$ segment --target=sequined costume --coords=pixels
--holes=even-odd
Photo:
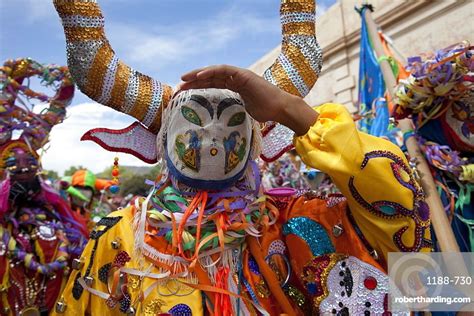
[[[79,87],[104,104],[134,115],[139,121],[122,130],[97,129],[87,132],[83,139],[92,140],[108,150],[131,153],[145,161],[161,163],[161,174],[147,197],[136,197],[129,206],[102,219],[91,233],[89,242],[80,259],[74,262],[74,269],[53,315],[108,315],[119,314],[156,315],[164,312],[173,315],[199,315],[212,313],[216,315],[262,315],[332,313],[341,315],[358,314],[380,315],[387,310],[386,299],[388,279],[385,274],[387,251],[430,251],[429,215],[421,189],[415,180],[404,156],[395,145],[357,131],[349,114],[342,105],[328,104],[318,107],[319,119],[304,136],[293,139],[293,131],[274,123],[269,124],[261,136],[259,127],[245,111],[242,98],[234,92],[217,89],[188,90],[175,94],[168,103],[163,96],[159,104],[161,123],[151,122],[136,113],[147,113],[155,107],[137,96],[160,95],[137,81],[135,71],[124,72],[114,65],[119,62],[108,45],[102,28],[103,22],[98,5],[92,1],[55,0],[55,4],[65,27],[69,61],[74,76],[79,76]],[[316,41],[314,24],[315,4],[312,0],[283,0],[281,7],[283,30],[282,52],[275,63],[265,72],[264,78],[283,89],[298,96],[305,96],[314,85],[321,67],[321,53]],[[267,160],[275,159],[294,146],[306,165],[330,174],[344,195],[324,200],[271,192],[267,195],[261,194],[259,170],[254,161],[260,155]],[[115,90],[123,97],[120,102],[112,101]],[[140,111],[130,111],[130,107],[141,107]],[[95,47],[85,54],[84,47]]]
[[[65,108],[73,97],[74,87],[66,67],[50,65],[42,65],[30,59],[20,59],[6,61],[0,71],[1,98],[0,103],[0,291],[0,315],[39,315],[52,309],[67,279],[72,260],[80,255],[87,239],[87,230],[80,216],[75,214],[57,192],[42,179],[38,150],[47,143],[50,130],[55,125],[61,122],[65,115]],[[50,97],[32,90],[24,83],[26,78],[39,76],[46,87],[58,83],[55,96]],[[37,99],[50,105],[38,115],[26,106],[25,96],[30,102]],[[13,138],[14,132],[21,132],[18,139]]]

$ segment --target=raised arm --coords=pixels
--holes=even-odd
[[[263,122],[269,120],[278,122],[290,128],[299,136],[294,139],[295,148],[306,164],[329,174],[338,187],[347,198],[355,222],[369,243],[379,255],[385,257],[388,251],[428,251],[431,243],[429,232],[429,210],[423,199],[424,194],[415,179],[404,155],[397,146],[385,140],[359,132],[347,110],[340,104],[326,104],[314,110],[300,98],[291,95],[275,87],[250,71],[230,66],[212,66],[193,71],[184,75],[181,89],[214,87],[231,89],[241,94],[248,112],[256,119]]]

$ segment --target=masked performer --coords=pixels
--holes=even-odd
[[[474,47],[466,41],[438,50],[434,53],[427,53],[409,58],[409,63],[407,67],[410,71],[408,78],[400,83],[397,90],[396,107],[394,113],[397,118],[412,117],[416,129],[405,133],[404,138],[416,137],[431,169],[448,217],[450,221],[459,246],[462,252],[470,252],[474,250],[474,205],[471,201],[474,188]]]
[[[72,260],[80,254],[85,244],[87,233],[85,225],[71,210],[59,194],[46,184],[40,176],[41,168],[37,151],[46,144],[51,128],[62,121],[65,115],[65,108],[73,97],[74,87],[66,67],[44,66],[28,59],[8,60],[0,70],[2,89],[0,108],[1,139],[0,152],[0,315],[39,315],[52,309],[65,283]],[[33,91],[21,84],[24,80],[34,76],[39,76],[46,87],[55,84],[58,88],[55,96],[51,98]],[[50,103],[49,107],[40,114],[36,114],[26,107],[26,98],[19,100],[22,96]],[[15,131],[22,133],[18,139],[12,139]]]
[[[162,163],[161,177],[146,198],[135,198],[129,206],[102,219],[90,235],[91,240],[80,258],[56,307],[56,314],[79,315],[139,314],[199,315],[209,312],[219,315],[263,315],[331,313],[343,315],[382,314],[387,308],[388,279],[385,272],[387,251],[429,251],[429,216],[422,192],[398,147],[381,139],[358,133],[350,116],[342,105],[326,104],[314,111],[302,99],[314,85],[321,67],[321,55],[315,36],[315,3],[311,0],[281,1],[283,39],[281,55],[261,78],[247,71],[229,67],[217,67],[204,72],[208,79],[199,80],[195,72],[185,76],[188,88],[199,88],[174,93],[170,87],[132,69],[117,58],[104,35],[102,14],[96,1],[56,0],[55,5],[64,25],[71,72],[82,90],[92,98],[119,111],[132,115],[141,122],[119,131],[100,129],[90,131],[82,138],[95,141],[108,150],[132,153],[145,161]],[[271,196],[260,195],[258,169],[254,161],[260,153],[268,160],[273,160],[292,147],[294,130],[299,137],[294,138],[296,149],[306,164],[330,174],[348,200],[309,200],[279,191]],[[260,127],[255,120],[270,121],[261,138]]]

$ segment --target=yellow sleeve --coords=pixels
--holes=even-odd
[[[386,258],[388,252],[429,251],[431,246],[429,212],[423,197],[423,191],[415,179],[404,155],[398,146],[388,141],[358,131],[350,115],[343,105],[336,104],[325,104],[315,109],[319,114],[318,119],[305,135],[294,138],[295,147],[305,164],[327,173],[347,199],[352,214],[363,235],[378,254]]]

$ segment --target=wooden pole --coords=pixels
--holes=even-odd
[[[426,195],[425,200],[429,207],[431,212],[430,217],[440,248],[442,252],[460,252],[460,250],[436,188],[430,169],[414,137],[411,137],[406,140],[406,147],[411,157],[417,160],[417,169],[421,179],[421,184]],[[379,58],[384,55],[383,47],[378,34],[377,27],[371,15],[371,11],[367,8],[364,12],[368,30],[376,54]],[[392,100],[394,100],[395,93],[396,81],[388,61],[384,58],[380,63],[387,90]],[[458,276],[470,276],[464,260],[459,260],[448,262],[447,257],[443,257],[445,264],[451,277]],[[399,121],[399,127],[404,133],[413,129],[412,121],[408,119]],[[472,286],[465,286],[459,285],[455,287],[469,297],[474,297]],[[462,311],[457,313],[457,315],[471,315],[474,308],[471,303],[463,307],[467,312]],[[418,284],[422,288],[427,284],[418,280]]]
[[[456,240],[442,203],[437,191],[435,183],[428,165],[414,137],[409,137],[406,141],[406,146],[410,157],[415,158],[417,162],[417,169],[421,179],[421,184],[426,195],[426,202],[429,206],[431,214],[431,222],[436,233],[437,238],[441,251],[446,252],[461,252]],[[368,32],[375,51],[377,56],[380,57],[384,55],[383,47],[379,37],[377,27],[372,17],[370,9],[364,11]],[[392,100],[394,100],[395,94],[395,88],[397,84],[396,79],[389,63],[386,59],[381,59],[380,64],[387,90]],[[399,121],[398,127],[404,132],[413,130],[412,122],[408,119],[404,119]]]

